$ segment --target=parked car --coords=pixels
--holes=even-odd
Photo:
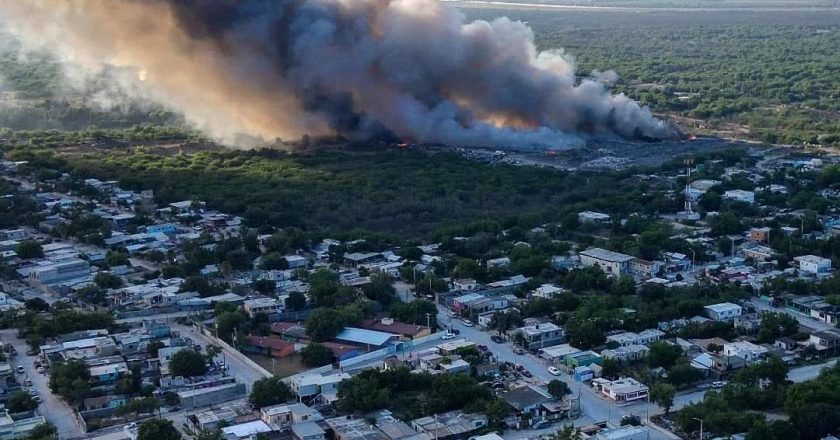
[[[555,376],[559,376],[561,374],[560,370],[553,366],[548,368],[548,372],[553,375]]]
[[[447,312],[448,316],[453,317],[457,316],[456,312],[452,310],[448,310]]]
[[[21,374],[25,373],[25,370],[23,366],[18,365],[16,368],[17,373]]]
[[[449,332],[455,335],[459,335],[460,334],[460,330],[458,329],[450,329]]]
[[[488,349],[489,348],[485,345],[478,345],[477,348],[482,351],[487,351]]]
[[[28,390],[28,393],[32,396],[37,396],[38,394],[37,390],[33,388],[32,388]]]
[[[514,353],[518,355],[522,355],[526,352],[520,347],[516,347],[514,350]]]
[[[474,325],[471,321],[467,319],[463,319],[462,322],[464,326],[471,327]]]
[[[32,382],[30,378],[28,377],[26,377],[24,382],[25,386],[32,386]]]
[[[496,335],[493,335],[489,338],[495,343],[502,343],[504,342],[502,338],[500,336]]]
[[[446,333],[440,338],[443,340],[450,340],[455,338],[455,335],[451,333]]]
[[[42,400],[40,396],[38,395],[31,396],[35,402],[40,403]]]
[[[522,375],[527,378],[531,378],[532,376],[532,375],[527,369],[523,369],[521,372]]]
[[[42,366],[37,368],[37,372],[41,374],[45,374],[46,373],[46,369]]]
[[[712,383],[711,386],[714,389],[718,389],[723,388],[726,384],[725,382],[721,381],[716,381]]]

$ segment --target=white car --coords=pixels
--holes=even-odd
[[[471,327],[474,325],[471,321],[467,319],[463,319],[462,322],[464,326]]]
[[[19,365],[19,366],[16,367],[16,371],[20,374],[23,374],[25,371],[24,367]]]
[[[450,340],[455,338],[455,335],[451,333],[446,333],[440,338],[443,340]]]
[[[548,370],[549,373],[555,376],[559,376],[561,374],[560,370],[555,367],[549,367]]]

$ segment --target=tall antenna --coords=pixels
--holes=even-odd
[[[691,169],[695,159],[689,157],[684,160],[684,164],[686,165],[686,174],[685,201],[685,207],[684,209],[686,213],[691,214],[693,213],[692,205],[690,188],[691,180]]]

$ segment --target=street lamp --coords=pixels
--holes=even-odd
[[[700,422],[700,440],[703,440],[703,423],[704,423],[703,419],[697,418],[693,418],[693,420],[696,420]]]

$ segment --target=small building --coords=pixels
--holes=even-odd
[[[430,327],[396,321],[392,318],[383,318],[378,320],[371,320],[365,321],[359,326],[365,329],[399,335],[403,338],[410,340],[430,335],[431,331]]]
[[[748,237],[750,241],[765,243],[769,243],[771,228],[767,227],[754,227],[749,230]]]
[[[725,200],[734,201],[749,204],[755,203],[755,194],[751,191],[739,190],[729,190],[724,193],[722,197]]]
[[[395,334],[352,327],[347,327],[335,337],[337,341],[368,348],[380,348],[390,344],[399,339],[399,336]]]
[[[522,327],[513,331],[514,334],[521,334],[523,338],[523,348],[530,350],[537,350],[563,343],[565,339],[565,332],[564,328],[550,322],[544,322]]]
[[[627,345],[625,346],[621,346],[614,349],[604,349],[601,353],[604,359],[613,359],[622,362],[633,362],[645,358],[651,349],[643,345]]]
[[[286,341],[279,337],[273,336],[264,337],[260,336],[249,335],[243,343],[242,349],[248,352],[261,354],[275,358],[282,358],[294,354],[295,350],[295,344]]]
[[[617,428],[600,430],[593,438],[593,440],[646,440],[649,438],[648,427],[642,426],[637,426],[628,425]]]
[[[284,310],[284,306],[281,302],[274,298],[256,298],[245,300],[243,303],[243,310],[250,318],[254,318],[255,314],[262,313],[268,315],[280,313]]]
[[[572,369],[582,366],[588,367],[592,364],[602,365],[603,361],[603,357],[599,354],[591,350],[581,351],[564,356],[564,363],[567,368]]]
[[[507,257],[501,257],[499,258],[491,259],[487,260],[486,265],[487,269],[500,268],[508,267],[512,261]]]
[[[611,216],[608,214],[598,212],[590,211],[583,211],[578,213],[578,218],[579,222],[583,223],[587,222],[600,223],[609,223],[611,220]]]
[[[711,319],[717,321],[732,321],[736,318],[741,316],[742,312],[742,307],[736,304],[727,302],[725,303],[719,303],[705,306],[704,308],[707,316]]]
[[[798,265],[798,269],[802,272],[813,275],[823,275],[829,273],[831,269],[831,260],[829,259],[813,255],[796,256],[794,260]]]
[[[459,411],[453,411],[445,413],[415,419],[410,423],[416,432],[424,433],[435,439],[441,440],[450,439],[466,439],[476,432],[487,426],[488,420],[486,416],[481,414],[470,414]]]
[[[647,398],[649,390],[647,386],[632,378],[623,378],[613,381],[602,379],[593,379],[593,386],[601,392],[605,396],[617,402],[629,402]]]
[[[222,428],[222,433],[227,440],[234,440],[255,439],[258,434],[266,434],[271,432],[272,430],[263,420],[256,420],[249,422],[243,423]]]
[[[295,424],[291,427],[294,438],[298,440],[326,440],[326,433],[323,428],[315,422],[309,421]]]
[[[503,392],[500,397],[519,414],[527,413],[533,416],[537,415],[542,404],[555,400],[552,396],[537,388],[529,385]]]
[[[736,356],[742,358],[748,365],[762,360],[768,352],[767,348],[745,341],[740,341],[723,344],[723,355],[728,356]]]
[[[264,407],[260,409],[260,419],[275,430],[283,430],[294,424],[309,422],[315,422],[323,420],[323,417],[319,411],[302,403],[294,403],[290,404],[283,404]]]
[[[579,253],[581,264],[586,267],[594,266],[601,268],[608,276],[620,276],[630,273],[630,263],[635,257],[599,248],[592,248]]]

